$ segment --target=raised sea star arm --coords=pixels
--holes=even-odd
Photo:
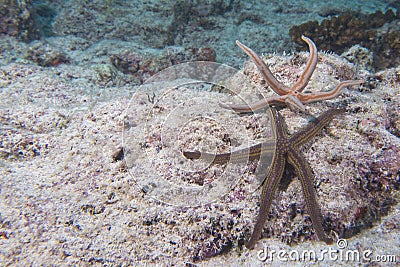
[[[310,52],[310,56],[307,63],[305,68],[299,79],[293,86],[290,90],[291,91],[302,92],[307,85],[316,67],[318,58],[316,45],[315,44],[311,39],[302,35],[301,38],[304,41],[308,44]]]
[[[280,95],[284,95],[292,91],[296,91],[301,92],[305,88],[309,81],[316,67],[318,57],[317,54],[317,49],[315,43],[309,38],[302,35],[302,39],[308,44],[310,51],[310,57],[308,61],[304,70],[299,79],[292,88],[288,88],[277,80],[263,60],[251,49],[240,42],[236,39],[236,44],[252,59],[261,73],[263,78],[264,78],[273,91]]]
[[[284,95],[288,93],[290,89],[276,79],[268,67],[265,63],[254,51],[237,40],[236,39],[236,44],[251,58],[264,78],[268,84],[276,93],[280,95]]]

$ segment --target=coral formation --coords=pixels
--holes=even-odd
[[[302,46],[305,46],[301,39],[301,35],[303,34],[313,39],[317,44],[320,49],[325,50],[333,51],[339,54],[354,45],[358,44],[371,50],[374,54],[374,58],[373,67],[379,70],[389,67],[393,67],[400,63],[399,59],[400,51],[399,41],[400,35],[396,21],[400,19],[392,10],[388,10],[385,14],[380,11],[367,15],[354,12],[343,13],[337,16],[323,20],[320,24],[316,21],[310,21],[300,25],[294,26],[288,31],[293,41]],[[388,24],[393,25],[386,28],[383,27]]]
[[[24,41],[30,41],[38,39],[43,36],[48,36],[52,34],[52,29],[51,24],[56,14],[53,8],[40,1],[26,0],[14,1],[16,0],[0,0],[0,33],[8,34],[8,35],[16,37]]]
[[[33,17],[33,9],[32,0],[15,1],[13,0],[0,0],[0,33],[4,33],[13,36],[18,37],[22,40],[27,41],[39,38],[39,32],[35,28]]]

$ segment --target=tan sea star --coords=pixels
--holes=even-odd
[[[235,43],[246,53],[247,53],[256,65],[262,76],[275,93],[276,92],[279,96],[275,96],[262,99],[254,103],[247,105],[228,104],[220,103],[221,107],[232,109],[237,112],[252,112],[272,104],[285,105],[289,106],[292,109],[297,109],[304,112],[305,110],[304,104],[324,100],[331,99],[339,95],[342,88],[348,86],[356,85],[364,83],[364,80],[350,80],[339,83],[334,89],[325,92],[303,93],[304,88],[306,87],[316,67],[318,57],[317,54],[317,48],[313,41],[307,37],[302,36],[302,39],[308,44],[310,51],[310,57],[306,65],[306,67],[299,79],[291,88],[287,87],[276,79],[264,61],[251,49],[238,41]]]

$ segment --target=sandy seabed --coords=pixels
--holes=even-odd
[[[154,53],[154,49],[143,48],[143,43],[103,40],[91,44],[82,37],[68,35],[47,38],[43,43],[25,44],[4,35],[1,40],[2,52],[0,71],[0,123],[1,127],[0,168],[0,262],[2,266],[136,266],[140,265],[179,266],[396,266],[400,260],[400,208],[399,204],[400,130],[400,68],[396,67],[375,73],[370,72],[368,51],[355,47],[345,56],[320,53],[317,68],[306,90],[312,92],[328,90],[344,80],[364,78],[367,82],[363,85],[343,89],[339,98],[307,105],[307,112],[316,116],[330,107],[347,107],[347,113],[338,117],[303,151],[314,172],[318,198],[324,217],[329,218],[332,231],[349,233],[350,237],[330,246],[318,241],[308,217],[299,181],[296,177],[286,189],[279,191],[274,199],[262,239],[251,252],[242,245],[250,237],[257,216],[260,182],[251,164],[213,166],[203,171],[204,163],[185,160],[180,153],[184,149],[200,149],[221,153],[233,148],[243,148],[272,137],[266,110],[251,115],[239,116],[218,107],[218,102],[236,102],[241,100],[220,86],[182,84],[178,86],[167,83],[149,89],[131,82],[131,78],[109,65],[109,54],[133,48],[142,53]],[[304,67],[308,52],[292,54],[267,54],[263,57],[280,81],[288,85],[294,83]],[[43,68],[26,55],[34,46],[66,49],[71,62]],[[244,100],[249,102],[275,93],[262,89],[263,83],[254,65],[247,61],[240,72],[250,80],[240,90]],[[309,117],[285,108],[280,111],[292,133],[307,124]],[[255,42],[261,43],[271,24],[260,32],[251,25],[239,32],[242,36],[255,35]],[[236,54],[246,56],[229,41],[230,49],[217,48],[217,53],[222,60]],[[235,76],[221,85],[236,90],[243,80]],[[315,253],[316,259],[300,260],[301,255]],[[271,36],[280,36],[280,31],[270,31]],[[174,187],[170,190],[164,186],[169,183]],[[239,57],[231,61],[238,64]]]
[[[237,243],[249,237],[256,216],[259,191],[254,177],[246,166],[233,167],[229,171],[217,166],[199,176],[187,177],[182,170],[195,167],[172,159],[174,149],[205,147],[212,150],[215,145],[222,152],[229,148],[229,144],[235,147],[267,138],[268,126],[263,112],[232,118],[245,130],[228,132],[235,143],[223,141],[228,127],[215,121],[190,121],[189,125],[178,124],[182,131],[175,135],[165,129],[165,123],[184,98],[187,112],[199,112],[199,107],[216,100],[229,101],[233,97],[225,92],[212,89],[183,86],[167,94],[160,91],[153,95],[141,87],[123,86],[100,86],[95,83],[96,71],[72,65],[64,65],[46,68],[27,63],[11,63],[1,67],[1,122],[2,126],[1,169],[1,260],[4,265],[109,265],[159,264],[164,265],[192,263],[200,265],[262,265],[260,249],[295,251],[336,249],[311,239],[289,246],[280,241],[288,233],[283,230],[274,237],[262,239],[254,251],[248,251]],[[323,132],[307,155],[318,179],[342,179],[338,188],[328,182],[317,190],[323,211],[337,213],[338,218],[346,218],[353,202],[342,202],[340,196],[347,193],[345,184],[350,175],[358,175],[355,167],[328,164],[326,159],[318,159],[325,146],[335,153],[350,153],[343,158],[368,157],[380,152],[380,145],[373,142],[385,142],[387,149],[394,150],[390,170],[399,166],[399,139],[387,131],[383,122],[387,107],[383,98],[391,98],[390,105],[399,107],[399,84],[393,80],[399,75],[399,69],[392,69],[378,73],[384,80],[375,88],[365,92],[355,89],[345,89],[338,99],[309,105],[308,111],[318,115],[327,103],[332,106],[346,102],[350,111],[365,107],[365,112],[349,113],[334,120],[328,132],[334,139],[326,139]],[[233,187],[221,191],[222,198],[215,197],[214,202],[197,207],[183,207],[188,195],[176,195],[174,206],[164,204],[149,196],[148,186],[156,186],[160,177],[175,184],[185,183],[189,186],[206,185],[220,177],[237,177]],[[395,205],[390,208],[389,214],[374,222],[373,226],[346,240],[350,249],[362,252],[371,250],[374,257],[380,255],[399,255],[399,207]],[[322,83],[329,88],[338,82],[330,76],[333,66],[350,64],[335,55],[321,54],[322,60],[309,86],[312,91]],[[292,132],[308,122],[305,118],[285,108],[283,114]],[[290,64],[290,56],[271,56],[266,58],[276,71],[285,72]],[[293,194],[304,205],[296,179],[286,193],[279,193],[281,199],[273,202],[273,206],[284,205],[288,194]],[[348,265],[346,260],[338,260],[334,258],[308,262],[313,265]],[[225,240],[232,240],[228,250],[222,255],[207,258],[227,244]],[[219,120],[226,121],[232,113],[219,110]],[[251,63],[245,66],[249,75],[258,73]],[[278,265],[287,263],[272,255],[272,263]],[[327,192],[338,190],[335,200]],[[360,71],[360,77],[368,76],[368,71]],[[144,184],[137,186],[138,174]],[[368,137],[371,130],[377,139]],[[196,103],[189,104],[188,99],[196,99]],[[393,198],[398,199],[397,192],[393,191]],[[304,262],[289,262],[301,266]],[[122,147],[129,156],[124,158]],[[272,213],[281,216],[274,208]],[[249,97],[255,93],[250,88]],[[309,53],[301,53],[305,59]],[[354,126],[358,120],[362,126]],[[184,119],[197,117],[188,115]],[[292,78],[283,82],[290,83]]]

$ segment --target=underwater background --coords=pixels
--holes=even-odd
[[[372,260],[364,258],[350,261],[350,265],[395,266],[400,263],[400,211],[399,204],[400,168],[400,2],[395,0],[343,1],[179,0],[175,1],[157,0],[69,0],[0,0],[0,266],[72,265],[119,266],[153,265],[158,266],[260,266],[264,264],[296,266],[348,266],[349,261],[336,259],[285,262],[270,258],[262,260],[259,253],[263,249],[293,251],[323,250],[330,248],[316,239],[297,178],[276,195],[260,244],[253,252],[243,247],[253,228],[258,209],[259,191],[254,191],[252,166],[243,166],[233,169],[240,180],[233,189],[214,202],[195,207],[173,206],[146,196],[151,189],[136,186],[137,175],[150,180],[149,185],[157,184],[155,173],[188,185],[203,186],[225,172],[221,166],[212,167],[210,172],[188,178],[185,172],[172,169],[174,163],[163,152],[162,126],[155,124],[152,134],[130,131],[146,128],[150,112],[162,118],[174,110],[179,101],[201,98],[197,104],[205,108],[213,100],[229,100],[231,95],[218,87],[205,90],[186,87],[163,102],[158,100],[161,89],[147,91],[142,85],[161,71],[185,62],[200,61],[215,62],[236,68],[251,80],[251,84],[267,88],[254,65],[236,43],[237,39],[263,57],[279,80],[286,84],[295,83],[309,56],[307,44],[301,39],[302,35],[312,38],[318,49],[318,67],[306,91],[324,91],[347,79],[365,79],[365,85],[344,90],[338,99],[309,105],[308,112],[319,115],[325,107],[347,106],[348,112],[337,119],[307,150],[306,156],[315,174],[317,194],[325,220],[325,228],[346,241],[346,250],[372,251]],[[184,127],[179,133],[179,144],[191,144],[212,135],[221,150],[241,145],[245,135],[255,142],[265,137],[264,112],[236,118],[246,127],[244,131],[228,138],[221,126],[195,124],[197,132]],[[130,145],[123,142],[134,136],[144,154],[159,156],[158,160],[141,160],[141,153],[130,164],[125,157]],[[309,118],[285,108],[282,112],[292,133],[305,125]],[[271,96],[263,92],[254,97]]]

